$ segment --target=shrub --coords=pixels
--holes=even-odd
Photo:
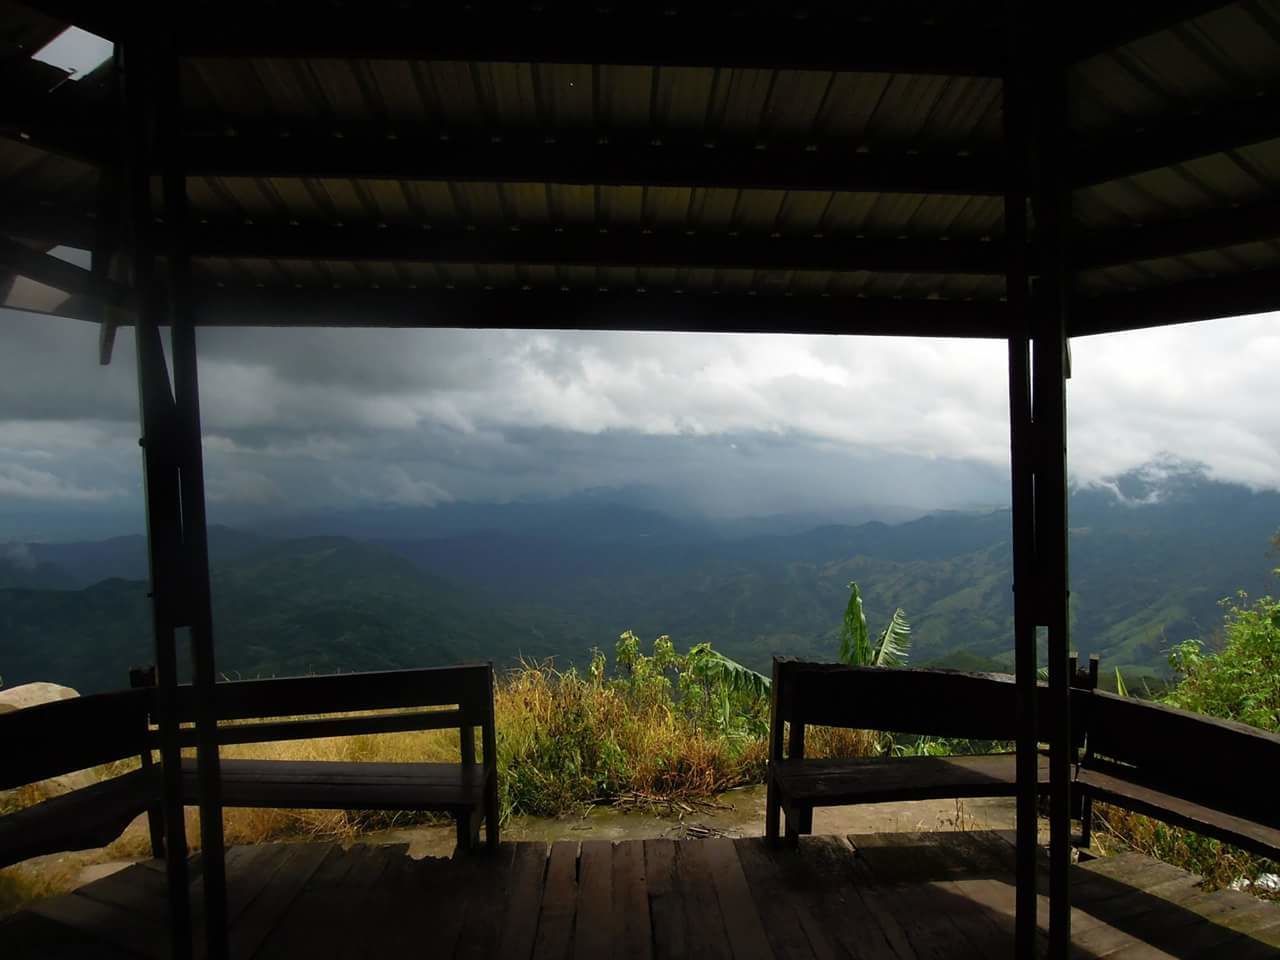
[[[1280,731],[1280,602],[1267,595],[1251,603],[1243,592],[1224,601],[1224,625],[1217,651],[1209,652],[1200,640],[1188,640],[1172,648],[1169,661],[1177,681],[1163,699],[1171,705],[1212,716],[1238,721],[1271,731]],[[1211,887],[1223,886],[1242,880],[1251,883],[1262,873],[1280,873],[1280,865],[1223,843],[1117,808],[1099,805],[1096,810],[1103,833],[1139,851],[1203,876]],[[1257,789],[1269,789],[1260,782]]]

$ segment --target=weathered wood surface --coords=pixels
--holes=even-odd
[[[376,809],[439,810],[479,809],[483,802],[485,775],[483,767],[444,763],[396,763],[252,760],[231,759],[222,761],[223,805],[231,806],[293,807],[319,809]],[[194,761],[183,760],[184,801],[195,804],[198,791]]]
[[[145,811],[154,792],[153,781],[145,771],[138,770],[53,797],[0,818],[0,868],[39,855],[105,846],[119,836],[134,818]]]
[[[5,790],[63,774],[138,755],[146,744],[146,720],[149,692],[128,690],[88,695],[44,703],[0,715],[0,790]]]
[[[482,722],[491,666],[488,662],[455,666],[374,672],[226,681],[214,685],[219,720],[255,719],[274,717],[455,705],[478,726]],[[178,689],[178,709],[180,718],[185,721],[194,719],[191,687],[183,684]]]
[[[1110,770],[1081,768],[1076,781],[1088,797],[1124,807],[1207,836],[1223,840],[1265,857],[1280,859],[1280,829],[1254,820],[1236,816],[1142,782],[1135,774],[1121,775],[1118,768]],[[1269,788],[1258,784],[1254,787],[1260,792],[1268,792]]]
[[[912,960],[1011,956],[1013,929],[1013,848],[1004,834],[943,832],[804,838],[798,848],[774,849],[759,839],[611,841],[503,844],[495,854],[414,860],[400,847],[281,844],[231,848],[227,857],[232,954],[236,958],[432,956],[436,957],[754,958]],[[1073,947],[1077,957],[1207,959],[1280,957],[1280,907],[1232,891],[1206,892],[1184,871],[1129,853],[1072,867]],[[0,923],[0,955],[9,960],[40,957],[165,957],[167,947],[163,874],[145,862],[68,894],[44,901]],[[1041,889],[1041,937],[1047,906]]]
[[[846,760],[782,760],[774,774],[783,797],[788,800],[821,806],[892,801],[906,799],[947,799],[961,797],[1014,796],[1016,784],[1016,761],[1014,753],[975,756],[866,758]],[[1039,781],[1043,789],[1048,785],[1048,757],[1040,756],[1039,761]]]

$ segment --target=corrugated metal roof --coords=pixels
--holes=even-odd
[[[184,94],[193,132],[252,150],[300,136],[320,144],[358,141],[375,153],[380,142],[462,134],[501,152],[506,137],[635,137],[657,149],[698,153],[713,170],[720,149],[819,148],[826,157],[959,160],[994,169],[1001,163],[1001,81],[992,78],[785,69],[557,63],[199,57],[184,63]],[[732,237],[999,241],[1004,211],[999,196],[941,193],[736,188],[697,184],[542,182],[287,176],[277,169],[261,176],[204,174],[189,181],[193,217],[206,224],[376,227],[385,224],[493,232],[545,226],[606,231],[612,236],[653,231],[684,232],[719,244]],[[1155,128],[1194,129],[1226,109],[1263,111],[1280,92],[1280,0],[1238,2],[1077,63],[1071,74],[1071,127],[1101,165]],[[339,260],[204,257],[195,265],[198,278],[222,285],[460,287],[680,288],[779,294],[996,300],[1003,295],[1001,276],[994,274],[609,266],[433,263],[363,259],[355,252]],[[1074,215],[1082,240],[1139,226],[1145,230],[1261,203],[1280,193],[1280,139],[1245,135],[1243,141],[1172,164],[1106,180],[1076,191]],[[0,195],[8,212],[28,223],[44,212],[88,220],[94,211],[96,174],[93,163],[13,138],[0,140]],[[1082,294],[1104,295],[1280,266],[1280,246],[1271,237],[1227,237],[1214,249],[1088,268],[1078,278]],[[102,104],[104,85],[40,95],[41,76],[28,59],[31,44],[51,36],[58,24],[8,2],[0,4],[6,76],[22,79],[28,115]],[[895,7],[887,3],[866,4],[867,16],[948,20],[973,12],[937,2]],[[512,163],[519,163],[522,147],[511,146]]]

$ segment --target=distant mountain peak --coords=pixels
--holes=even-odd
[[[1084,487],[1109,492],[1119,503],[1130,506],[1139,506],[1173,502],[1192,498],[1198,492],[1210,486],[1235,486],[1213,479],[1206,463],[1180,457],[1170,453],[1162,453],[1143,464],[1121,473],[1092,482]]]

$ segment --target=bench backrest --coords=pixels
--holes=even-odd
[[[1009,741],[1017,739],[1017,688],[1011,675],[922,668],[860,667],[774,658],[774,722],[856,728],[952,738]],[[1050,728],[1046,685],[1037,685],[1039,739],[1046,740]],[[1074,683],[1086,686],[1096,674],[1096,658],[1089,673],[1075,675]],[[1077,748],[1083,745],[1084,724],[1073,723]]]
[[[218,682],[214,688],[215,713],[220,723],[218,741],[223,744],[262,742],[409,730],[482,728],[489,735],[493,725],[494,672],[491,663],[476,663],[457,666]],[[179,723],[194,723],[196,710],[192,686],[180,685],[177,691],[177,711]],[[194,731],[185,728],[180,734],[183,744],[194,743]],[[396,711],[362,716],[325,716],[369,711]],[[133,683],[145,683],[149,678],[135,672]],[[434,706],[451,709],[423,710]],[[288,717],[304,719],[270,720]],[[252,723],[226,721],[267,721]]]
[[[149,699],[145,691],[129,690],[109,693],[93,694],[40,704],[0,715],[0,789],[9,789],[95,766],[140,755],[147,742],[147,714]]]
[[[1096,690],[1077,699],[1087,711],[1088,747],[1083,763],[1105,769],[1107,760],[1134,769],[1142,780],[1153,787],[1235,815],[1280,828],[1280,804],[1275,797],[1271,778],[1280,767],[1280,736],[1246,725]]]

